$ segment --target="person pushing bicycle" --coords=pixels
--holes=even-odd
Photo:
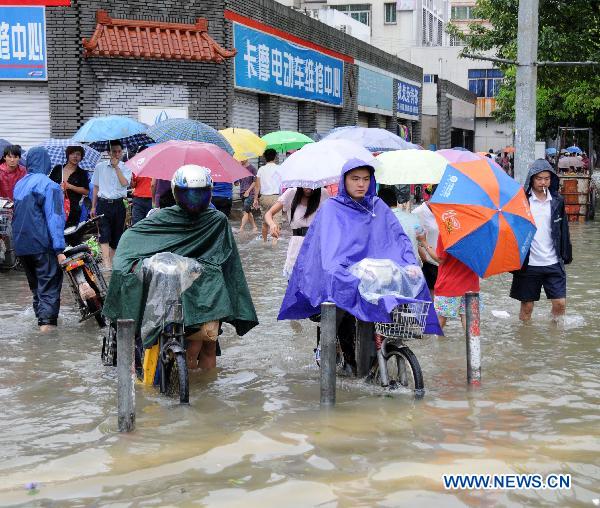
[[[176,205],[162,209],[136,224],[125,232],[118,246],[113,262],[113,271],[104,308],[104,314],[112,320],[121,319],[134,319],[139,331],[148,296],[144,290],[143,277],[138,276],[144,260],[162,252],[169,252],[198,261],[202,267],[202,274],[190,284],[181,295],[183,320],[186,330],[186,353],[188,369],[216,367],[217,341],[220,322],[231,323],[239,336],[243,335],[259,323],[248,287],[235,241],[226,216],[210,206],[213,182],[208,168],[195,165],[184,165],[177,170],[172,179],[171,186]],[[152,347],[156,337],[141,337],[145,348]]]

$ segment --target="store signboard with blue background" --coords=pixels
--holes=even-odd
[[[239,88],[304,100],[314,101],[334,106],[342,106],[343,100],[344,65],[343,61],[320,52],[240,24],[234,22],[234,45],[237,50],[235,58],[235,86]]]
[[[399,80],[398,82],[397,103],[397,113],[413,117],[417,120],[419,117],[419,98],[420,90],[418,86]]]
[[[361,65],[359,66],[358,105],[360,106],[387,111],[391,113],[393,110],[393,77],[371,70]]]
[[[45,8],[36,6],[20,7],[0,6],[0,80],[47,80],[47,70]]]

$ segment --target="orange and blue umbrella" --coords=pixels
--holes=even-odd
[[[527,198],[521,185],[485,158],[481,160],[448,164],[443,176],[430,202],[430,207],[439,226],[441,241],[446,251],[467,265],[481,277],[488,277],[492,275],[519,269],[522,265],[527,254],[536,229]]]

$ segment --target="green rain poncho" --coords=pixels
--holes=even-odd
[[[158,211],[126,231],[121,239],[113,261],[113,271],[103,312],[110,319],[134,319],[139,330],[147,296],[142,282],[135,272],[142,269],[142,260],[160,252],[170,252],[199,261],[204,269],[202,273],[182,295],[184,325],[191,326],[214,320],[221,320],[234,326],[238,335],[243,335],[259,323],[249,291],[235,241],[226,217],[215,209],[209,209],[195,217],[188,215],[178,205]],[[152,338],[144,338],[146,348],[152,344]]]

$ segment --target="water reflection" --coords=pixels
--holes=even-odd
[[[533,323],[525,326],[518,322],[518,303],[508,297],[510,275],[482,282],[486,307],[483,313],[483,387],[477,391],[466,389],[464,339],[458,323],[449,324],[446,338],[424,340],[413,346],[423,368],[428,395],[420,402],[401,392],[390,397],[357,380],[345,379],[338,384],[338,406],[326,412],[319,409],[318,371],[312,359],[314,324],[302,321],[300,329],[275,319],[286,283],[281,274],[287,242],[284,238],[275,248],[249,235],[239,238],[239,246],[261,325],[241,339],[227,330],[217,373],[193,375],[190,407],[181,407],[158,395],[154,389],[137,387],[137,431],[129,435],[116,434],[116,373],[99,362],[100,335],[94,322],[80,324],[65,290],[60,331],[54,335],[40,336],[37,332],[24,277],[20,273],[0,274],[0,363],[0,401],[4,410],[0,415],[0,504],[77,506],[103,504],[123,506],[157,505],[258,506],[498,506],[590,505],[600,495],[599,386],[598,371],[600,323],[598,316],[600,226],[593,223],[571,226],[576,264],[568,268],[568,314],[562,326],[550,323],[549,306],[544,300],[536,306]],[[444,491],[441,474],[462,473],[571,473],[573,482],[571,491]],[[27,482],[41,483],[36,494],[30,496],[24,487]],[[493,317],[492,310],[508,312],[508,317]]]

